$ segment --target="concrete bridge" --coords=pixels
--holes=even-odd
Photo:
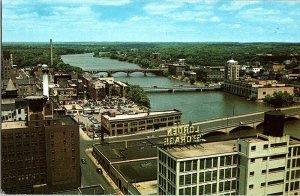
[[[180,85],[178,86],[146,86],[141,88],[143,88],[145,92],[149,93],[160,92],[178,92],[195,91],[203,91],[216,90],[220,90],[222,86],[218,85],[206,87],[202,87],[191,85]]]
[[[195,126],[200,126],[202,134],[202,136],[206,136],[219,134],[230,133],[241,130],[248,129],[256,129],[261,126],[263,126],[264,120],[264,112],[258,112],[256,113],[252,113],[234,116],[223,118],[214,119],[206,121],[191,123]],[[294,107],[285,108],[281,108],[281,110],[285,115],[285,120],[293,118],[300,119],[300,106],[292,106]]]
[[[84,72],[86,72],[90,73],[95,74],[103,72],[108,74],[109,77],[113,74],[120,72],[126,73],[129,77],[131,73],[138,72],[144,73],[144,76],[147,76],[147,72],[148,73],[162,74],[166,69],[144,69],[140,68],[142,69],[106,69],[108,70],[102,69],[94,69],[84,70]]]
[[[256,129],[259,127],[263,126],[264,120],[264,112],[258,112],[226,117],[196,122],[192,122],[185,124],[177,125],[180,126],[192,126],[196,129],[200,130],[201,137],[205,138],[205,137],[217,135],[222,134],[227,134],[235,132],[241,130],[252,129]],[[285,115],[286,120],[295,118],[300,120],[300,106],[292,106],[294,107],[282,108],[281,107],[281,111],[286,114]],[[166,128],[163,128],[155,131],[160,133],[159,137],[168,137]],[[174,129],[178,126],[173,126]]]

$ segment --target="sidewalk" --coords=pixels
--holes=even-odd
[[[86,154],[95,165],[97,168],[101,168],[103,172],[103,175],[107,180],[111,186],[112,186],[116,193],[120,194],[121,193],[122,193],[120,189],[119,189],[115,183],[110,177],[107,173],[105,169],[101,166],[92,154],[92,148],[89,148],[85,150],[85,152]]]

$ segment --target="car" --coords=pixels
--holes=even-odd
[[[103,174],[103,172],[101,168],[96,168],[96,172],[99,174]]]
[[[87,162],[85,158],[81,158],[81,162],[82,164],[86,164]]]

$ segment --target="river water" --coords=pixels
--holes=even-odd
[[[262,103],[251,102],[246,100],[245,98],[233,95],[220,91],[215,91],[213,92],[187,92],[165,93],[149,93],[148,96],[150,100],[152,111],[176,109],[182,111],[182,119],[183,123],[198,121],[208,119],[224,117],[241,114],[268,110],[270,108]],[[131,63],[105,58],[96,58],[90,53],[82,54],[62,55],[63,61],[71,65],[81,67],[83,70],[88,69],[129,69],[140,68],[138,65]],[[167,86],[185,84],[187,84],[183,82],[152,74],[149,74],[145,77],[143,73],[132,73],[129,77],[124,73],[117,73],[112,75],[118,80],[132,84],[137,84],[141,86]],[[291,123],[297,125],[300,130],[300,122],[296,123]],[[99,75],[106,76],[106,73],[99,73]],[[294,125],[289,128],[292,130]],[[299,132],[298,135],[300,137]]]

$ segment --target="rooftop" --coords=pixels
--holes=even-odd
[[[127,180],[132,183],[148,181],[151,180],[151,181],[156,180],[157,176],[157,160],[156,158],[152,160],[140,160],[124,163],[117,163],[112,165],[127,179],[125,180]]]
[[[27,126],[25,125],[25,121],[14,121],[12,122],[2,122],[2,130],[9,129],[22,128],[26,128]]]
[[[137,189],[141,194],[142,195],[157,195],[157,180],[152,180],[154,181],[149,181],[137,183],[134,184]]]
[[[205,156],[210,155],[214,155],[228,153],[232,153],[236,152],[236,147],[235,149],[236,141],[237,140],[230,140],[226,141],[223,141],[207,143],[198,144],[181,146],[172,147],[168,147],[164,149],[174,157],[178,159],[188,158]]]
[[[267,140],[259,137],[252,137],[250,138],[245,138],[241,140],[245,141],[249,143],[253,143],[266,141]]]
[[[116,115],[115,117],[111,117],[108,115],[103,115],[103,117],[111,121],[118,120],[130,119],[146,117],[147,116],[151,116],[166,114],[172,114],[179,113],[179,111],[175,110],[171,110],[169,111],[164,111],[150,112],[149,115],[148,114],[147,112],[135,114],[130,114]]]

